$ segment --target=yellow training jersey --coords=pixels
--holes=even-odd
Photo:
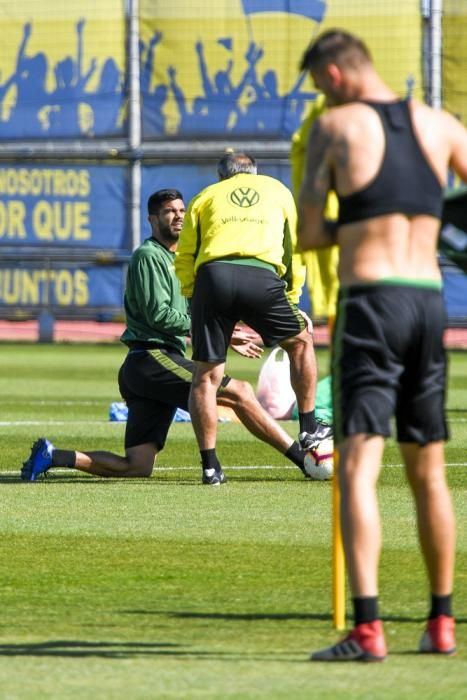
[[[294,303],[298,303],[305,276],[305,269],[299,256],[295,255],[297,215],[293,195],[280,181],[268,176],[241,173],[209,186],[191,200],[186,213],[175,260],[175,269],[181,283],[183,294],[190,298],[193,292],[194,281],[197,269],[203,264],[214,260],[242,258],[253,259],[268,263],[274,267],[278,275],[286,281],[288,298]]]
[[[303,258],[307,271],[307,279],[312,309],[312,314],[314,318],[335,316],[338,288],[337,268],[339,255],[338,246],[308,251],[303,254]],[[319,96],[312,105],[310,111],[303,121],[300,128],[293,134],[290,153],[292,190],[297,201],[303,177],[308,140],[310,131],[317,118],[326,110],[326,104],[323,96]],[[329,192],[324,213],[325,218],[333,220],[337,219],[338,211],[337,195],[333,192]]]

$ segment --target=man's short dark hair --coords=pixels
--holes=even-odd
[[[179,199],[183,201],[183,196],[178,190],[174,189],[162,189],[155,192],[149,197],[147,205],[149,215],[157,215],[165,202],[174,200]]]
[[[227,179],[239,173],[257,174],[257,170],[256,161],[253,156],[243,152],[228,152],[218,162],[217,170],[218,174],[221,179]]]
[[[356,36],[348,32],[337,29],[331,29],[318,36],[309,46],[304,53],[300,66],[300,70],[313,70],[322,68],[326,64],[333,63],[344,66],[352,67],[356,67],[364,63],[372,62],[370,51],[363,41]]]

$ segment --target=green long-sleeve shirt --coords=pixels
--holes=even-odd
[[[154,343],[155,345],[184,352],[186,347],[185,339],[190,330],[190,319],[186,299],[182,296],[179,282],[174,270],[174,261],[175,255],[153,238],[147,238],[133,254],[129,262],[124,301],[127,327],[120,339],[126,344],[141,341]]]

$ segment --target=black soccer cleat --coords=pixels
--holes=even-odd
[[[298,437],[298,441],[302,450],[308,451],[322,441],[333,437],[333,430],[331,425],[327,425],[322,423],[318,423],[317,428],[314,433],[301,432]]]
[[[224,473],[221,468],[220,470],[212,469],[203,469],[202,481],[202,485],[219,486],[227,481]]]

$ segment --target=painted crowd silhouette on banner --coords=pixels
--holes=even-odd
[[[161,32],[155,32],[148,45],[140,44],[143,132],[145,136],[160,137],[167,133],[163,107],[171,95],[175,101],[178,115],[177,135],[197,135],[201,136],[221,134],[268,136],[280,135],[289,136],[300,123],[306,103],[316,97],[316,93],[301,91],[305,75],[300,75],[291,90],[283,96],[279,95],[277,73],[270,68],[258,77],[258,67],[264,54],[261,48],[252,41],[244,57],[245,66],[242,77],[236,83],[232,81],[233,59],[229,58],[224,68],[214,72],[210,71],[205,55],[205,48],[200,40],[194,46],[203,94],[195,96],[190,103],[180,84],[175,66],[169,66],[167,70],[168,82],[156,85],[151,91],[149,87],[154,70],[156,48],[163,38]],[[230,53],[233,39],[226,38],[218,40]]]
[[[118,127],[118,117],[123,102],[122,77],[115,61],[111,57],[105,60],[99,71],[97,60],[93,58],[85,69],[83,65],[84,32],[85,20],[81,19],[75,24],[76,38],[76,55],[63,58],[52,67],[43,51],[31,55],[28,51],[28,45],[33,29],[33,22],[25,23],[16,58],[15,70],[0,87],[0,138],[36,138],[77,137],[86,135],[99,136],[122,132],[122,127]],[[15,100],[9,110],[4,109],[9,90],[14,87],[16,94]],[[89,81],[97,72],[99,76],[95,92],[85,90]],[[53,71],[56,86],[49,92],[46,87],[49,71]]]
[[[155,70],[157,49],[165,37],[157,30],[147,43],[140,42],[140,80],[143,138],[231,135],[266,137],[278,136],[287,137],[299,126],[307,103],[316,97],[316,93],[303,89],[304,75],[300,75],[288,92],[280,94],[277,73],[273,68],[264,66],[264,50],[252,39],[243,57],[236,57],[233,50],[234,38],[219,38],[216,43],[225,48],[227,59],[222,67],[209,65],[204,44],[200,40],[193,45],[194,65],[198,72],[202,93],[187,97],[174,59],[160,83],[153,85],[154,77],[162,78],[163,72]],[[76,46],[74,55],[66,56],[52,65],[45,52],[32,53],[27,49],[33,30],[33,22],[25,22],[17,52],[14,71],[6,78],[0,75],[0,139],[77,138],[122,135],[127,128],[126,89],[125,75],[111,56],[99,61],[93,57],[84,62],[85,20],[81,19],[75,23]],[[234,80],[233,75],[236,60],[240,63],[240,79]],[[52,89],[47,89],[52,74],[54,85]]]

